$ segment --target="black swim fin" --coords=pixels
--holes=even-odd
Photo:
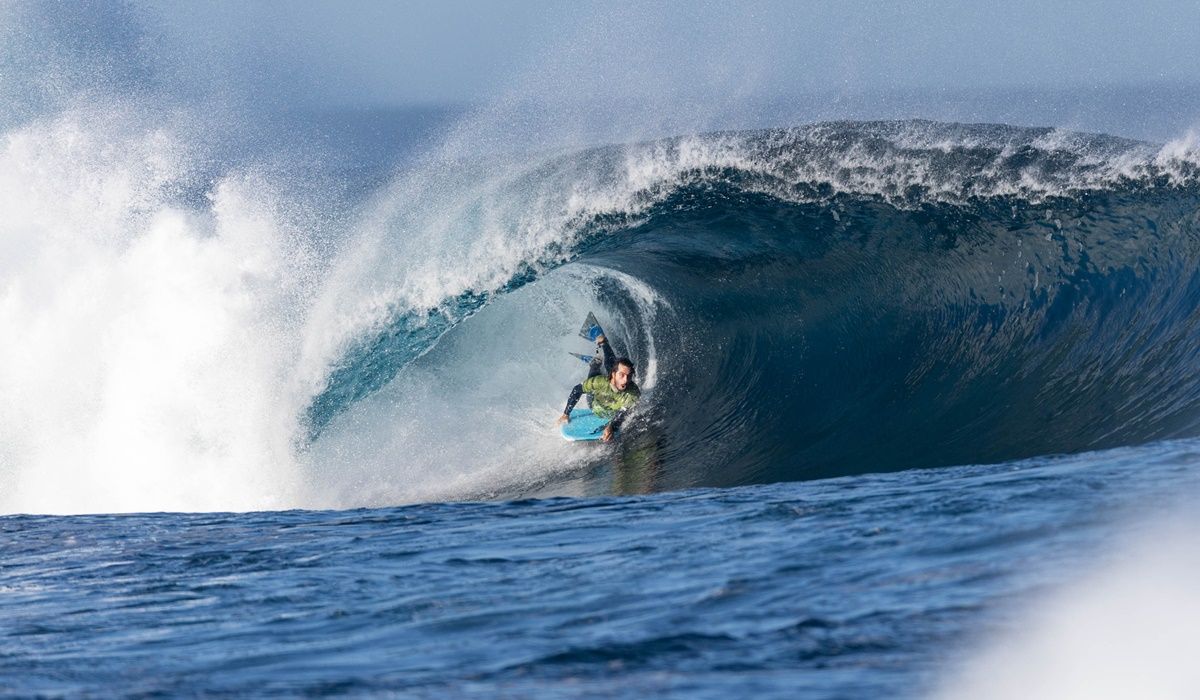
[[[603,330],[592,312],[589,312],[580,331],[580,336],[586,340],[594,343],[598,337],[603,334]]]

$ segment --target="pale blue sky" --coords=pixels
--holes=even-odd
[[[917,2],[721,2],[589,3],[558,1],[490,2],[457,0],[382,2],[359,0],[353,2],[141,3],[141,15],[196,60],[192,69],[209,62],[246,76],[257,89],[276,90],[292,99],[383,104],[448,101],[483,101],[515,92],[540,100],[584,93],[605,99],[634,98],[664,91],[690,97],[732,93],[768,96],[820,90],[868,91],[910,88],[968,88],[1006,86],[1093,86],[1163,82],[1200,83],[1200,3],[1196,2]]]
[[[133,0],[89,3],[0,0],[0,127],[70,102],[80,91],[142,91],[155,104],[193,103],[258,112],[353,109],[455,103],[488,109],[487,121],[501,142],[517,132],[541,136],[562,123],[594,139],[632,139],[700,129],[754,127],[825,119],[924,118],[1059,126],[1165,140],[1200,126],[1200,2],[1044,2],[1037,0],[980,3],[934,0],[922,2],[688,1],[605,3],[562,0],[240,1]]]

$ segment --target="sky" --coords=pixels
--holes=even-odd
[[[1025,86],[1064,87],[1200,82],[1200,2],[1031,2],[806,2],[802,1],[617,3],[610,2],[439,0],[324,2],[138,2],[134,4],[146,24],[200,64],[240,73],[252,65],[254,87],[313,102],[392,104],[484,101],[516,91],[547,99],[582,93],[613,99],[667,91],[679,95],[703,96],[722,91],[768,96],[832,90],[854,92],[906,89],[953,89]]]
[[[668,0],[636,3],[557,0],[279,0],[187,2],[180,0],[111,0],[88,2],[0,0],[0,127],[56,109],[82,91],[143,92],[155,103],[201,103],[257,115],[297,111],[372,110],[445,105],[490,111],[487,121],[499,141],[516,132],[543,134],[547,125],[568,123],[594,140],[627,140],[692,130],[759,127],[831,119],[923,118],[1054,126],[1168,141],[1200,126],[1200,2],[1032,1],[973,3],[943,1]],[[515,123],[522,119],[542,119],[533,126]]]

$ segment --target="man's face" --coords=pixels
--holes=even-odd
[[[623,391],[626,387],[632,374],[630,368],[622,364],[617,366],[610,377],[610,384],[612,388],[618,391]]]

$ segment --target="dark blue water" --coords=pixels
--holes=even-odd
[[[1145,502],[1195,505],[1197,444],[1186,442],[986,466],[919,470],[800,483],[685,491],[643,497],[442,504],[355,511],[3,517],[0,689],[18,695],[325,695],[397,693],[407,697],[725,697],[734,692],[760,697],[919,697],[937,687],[979,640],[996,631],[1027,626],[1014,606],[1071,581],[1103,559],[1120,522],[1138,514]]]

